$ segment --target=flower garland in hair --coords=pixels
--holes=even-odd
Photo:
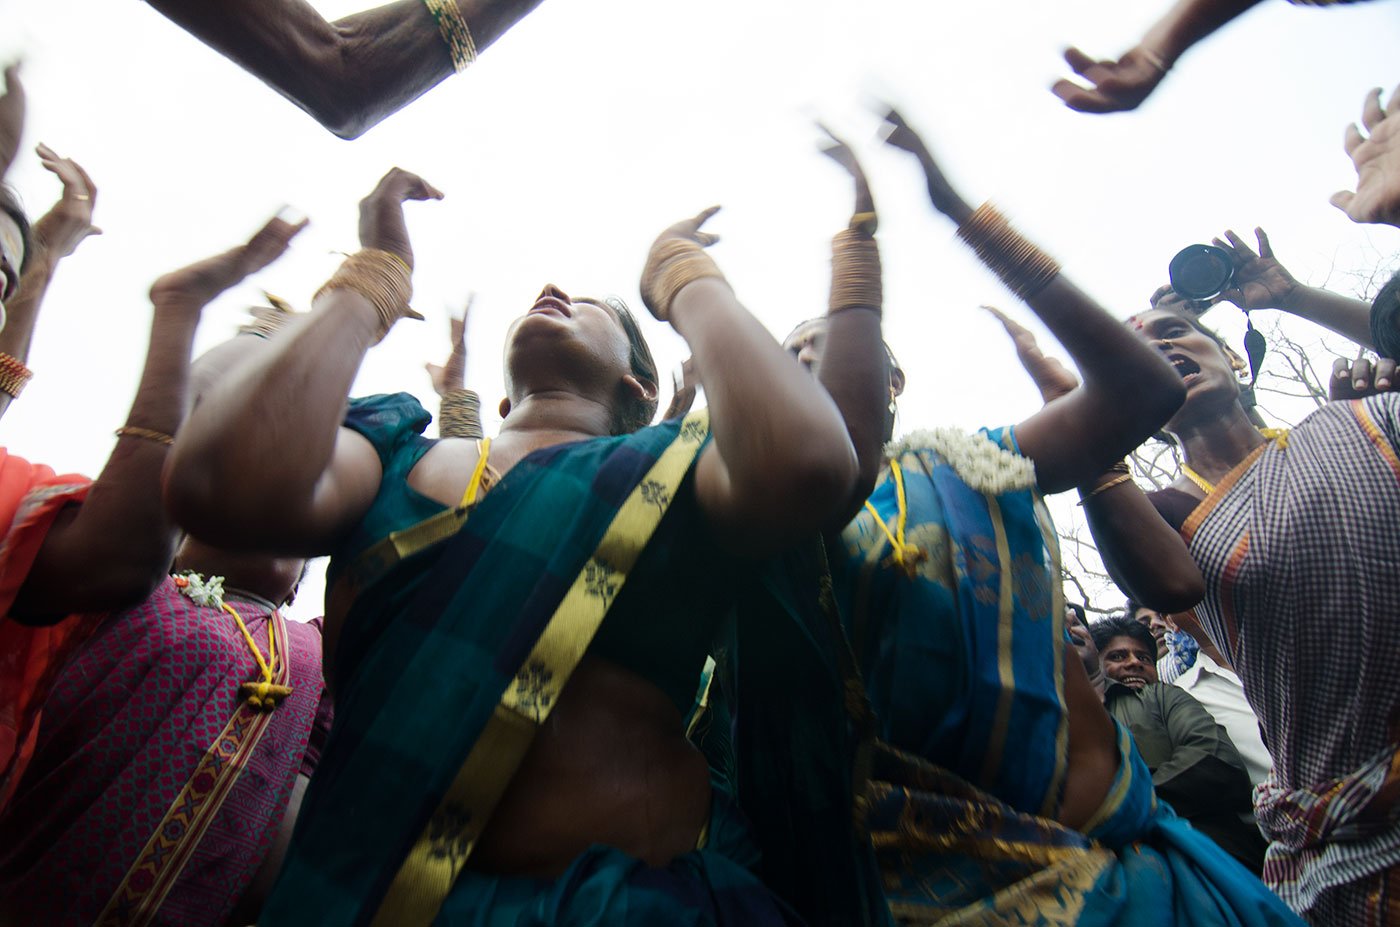
[[[916,430],[886,445],[886,456],[896,458],[906,453],[928,448],[939,454],[968,486],[976,491],[993,496],[1033,488],[1036,484],[1035,466],[1032,460],[1002,447],[982,433],[967,433],[952,426]]]

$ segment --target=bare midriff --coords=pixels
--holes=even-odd
[[[556,877],[583,851],[593,844],[611,845],[654,866],[662,866],[694,848],[709,814],[711,794],[707,762],[684,736],[683,720],[668,696],[638,675],[600,658],[586,656],[577,668],[500,801],[467,867],[498,874]]]

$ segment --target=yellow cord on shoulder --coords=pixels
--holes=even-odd
[[[476,502],[488,461],[491,443],[491,439],[487,437],[477,441],[478,460],[458,508],[468,508]]]
[[[917,566],[926,556],[922,550],[906,542],[906,533],[908,509],[904,480],[901,465],[897,459],[891,458],[889,462],[896,489],[897,509],[894,531],[881,517],[871,502],[867,499],[863,505],[873,516],[891,545],[893,560],[912,576]]]

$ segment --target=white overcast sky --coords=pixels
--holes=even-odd
[[[925,136],[969,201],[993,197],[1089,291],[1120,316],[1142,308],[1175,250],[1224,231],[1266,227],[1280,256],[1301,279],[1317,282],[1388,261],[1400,250],[1400,231],[1352,225],[1326,198],[1355,180],[1340,141],[1368,89],[1399,84],[1400,0],[1317,11],[1271,0],[1190,53],[1140,112],[1103,118],[1070,113],[1048,91],[1067,43],[1106,57],[1127,48],[1168,1],[996,0],[926,2],[806,0],[549,0],[477,62],[356,142],[341,142],[263,85],[135,0],[0,0],[0,57],[23,57],[30,107],[25,150],[41,140],[87,167],[100,189],[97,222],[106,232],[64,263],[47,300],[30,360],[36,378],[0,424],[0,443],[32,459],[96,475],[133,396],[151,315],[145,291],[158,274],[241,241],[286,203],[313,221],[281,262],[209,307],[196,349],[226,339],[264,287],[302,306],[355,242],[356,202],[392,164],[418,172],[447,193],[444,202],[408,206],[417,262],[415,305],[430,321],[399,326],[365,363],[356,392],[411,391],[436,409],[423,362],[444,354],[447,313],[475,290],[468,379],[490,409],[501,394],[501,336],[546,281],[580,294],[617,293],[641,310],[636,283],[648,243],[663,226],[715,202],[726,207],[710,224],[725,240],[713,250],[742,300],[778,337],[825,308],[830,238],[851,211],[850,182],[816,151],[812,118],[821,116],[859,146],[876,192],[885,265],[886,333],[909,374],[900,427],[998,425],[1024,418],[1039,403],[998,326],[976,307],[989,301],[1033,319],[953,238],[951,225],[929,209],[915,164],[873,142],[872,95],[894,100]],[[34,217],[57,196],[58,183],[29,155],[9,176]],[[647,329],[664,372],[685,356],[683,342],[658,322]],[[1209,318],[1234,340],[1243,327],[1241,314],[1224,306]],[[330,18],[365,8],[360,0],[324,0],[315,5]],[[301,618],[318,613],[318,581],[295,609]]]

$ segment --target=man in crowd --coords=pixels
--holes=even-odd
[[[1251,785],[1245,765],[1226,731],[1183,689],[1159,683],[1156,669],[1157,649],[1152,633],[1136,618],[1124,615],[1096,623],[1090,629],[1106,679],[1105,704],[1112,716],[1130,730],[1141,756],[1151,772],[1157,793],[1181,815],[1255,873],[1261,872],[1265,845],[1257,828],[1240,817],[1251,809]]]

